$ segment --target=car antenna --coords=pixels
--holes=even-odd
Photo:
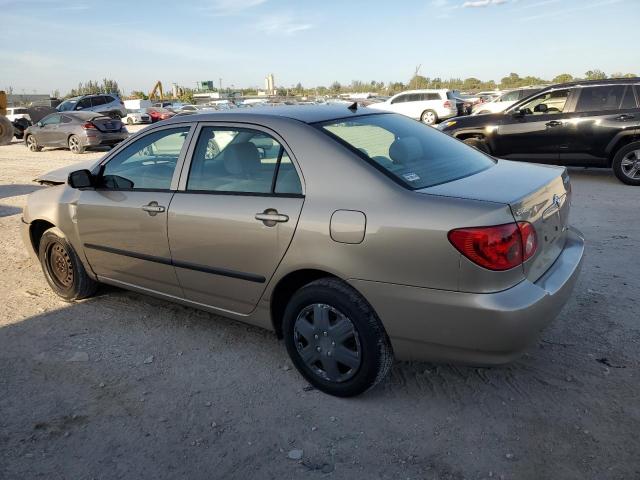
[[[356,102],[355,102],[349,106],[348,109],[354,112],[357,111],[358,107],[358,103]]]

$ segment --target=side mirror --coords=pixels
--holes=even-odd
[[[93,187],[94,185],[94,177],[90,171],[86,169],[82,170],[78,170],[70,173],[68,177],[68,183],[71,188],[77,189]]]
[[[511,112],[511,113],[513,117],[518,118],[524,117],[525,113],[523,110],[517,109]]]
[[[36,126],[41,128],[42,126],[43,128],[43,123],[39,121],[39,122],[36,123]]]

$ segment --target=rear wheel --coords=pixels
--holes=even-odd
[[[79,154],[83,153],[85,148],[84,148],[79,137],[75,135],[71,135],[68,140],[68,145],[71,152],[75,154]]]
[[[294,294],[284,313],[283,332],[287,350],[296,368],[312,385],[326,393],[337,396],[346,397],[357,395],[371,388],[386,376],[393,362],[392,348],[382,324],[373,310],[359,293],[339,280],[327,278],[315,281],[303,287]]]
[[[640,142],[634,142],[620,149],[614,157],[612,166],[615,174],[619,180],[628,185],[640,186]]]
[[[98,283],[89,276],[76,253],[64,237],[58,235],[54,229],[50,229],[45,232],[40,240],[38,256],[46,279],[50,286],[57,295],[68,301],[73,301],[92,296],[97,289]]]
[[[437,113],[435,111],[431,110],[427,110],[422,113],[421,117],[421,121],[426,124],[429,125],[433,125],[437,123],[438,119]]]
[[[38,145],[37,141],[34,135],[28,135],[25,141],[26,141],[27,148],[32,152],[38,152],[42,150],[42,147]]]
[[[468,138],[464,140],[463,139],[463,143],[470,146],[475,148],[485,153],[490,153],[490,149],[486,143],[483,139],[473,138]]]

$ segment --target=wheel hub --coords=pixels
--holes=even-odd
[[[50,247],[49,256],[49,270],[54,281],[64,288],[69,288],[73,283],[73,267],[69,256],[65,248],[60,243],[55,243]]]
[[[350,319],[332,306],[324,304],[313,304],[304,308],[297,317],[294,326],[294,339],[297,351],[305,365],[316,375],[325,380],[336,382],[343,382],[353,377],[357,372],[361,363],[361,350],[359,336],[353,324]]]

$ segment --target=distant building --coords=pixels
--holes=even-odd
[[[212,91],[214,88],[214,82],[210,80],[206,81],[200,81],[199,84],[199,90],[206,91]]]
[[[12,107],[17,106],[53,106],[52,99],[49,94],[7,94],[7,102],[8,106]]]
[[[273,74],[269,74],[265,79],[265,89],[266,95],[274,95],[276,94],[275,85],[274,75]]]

